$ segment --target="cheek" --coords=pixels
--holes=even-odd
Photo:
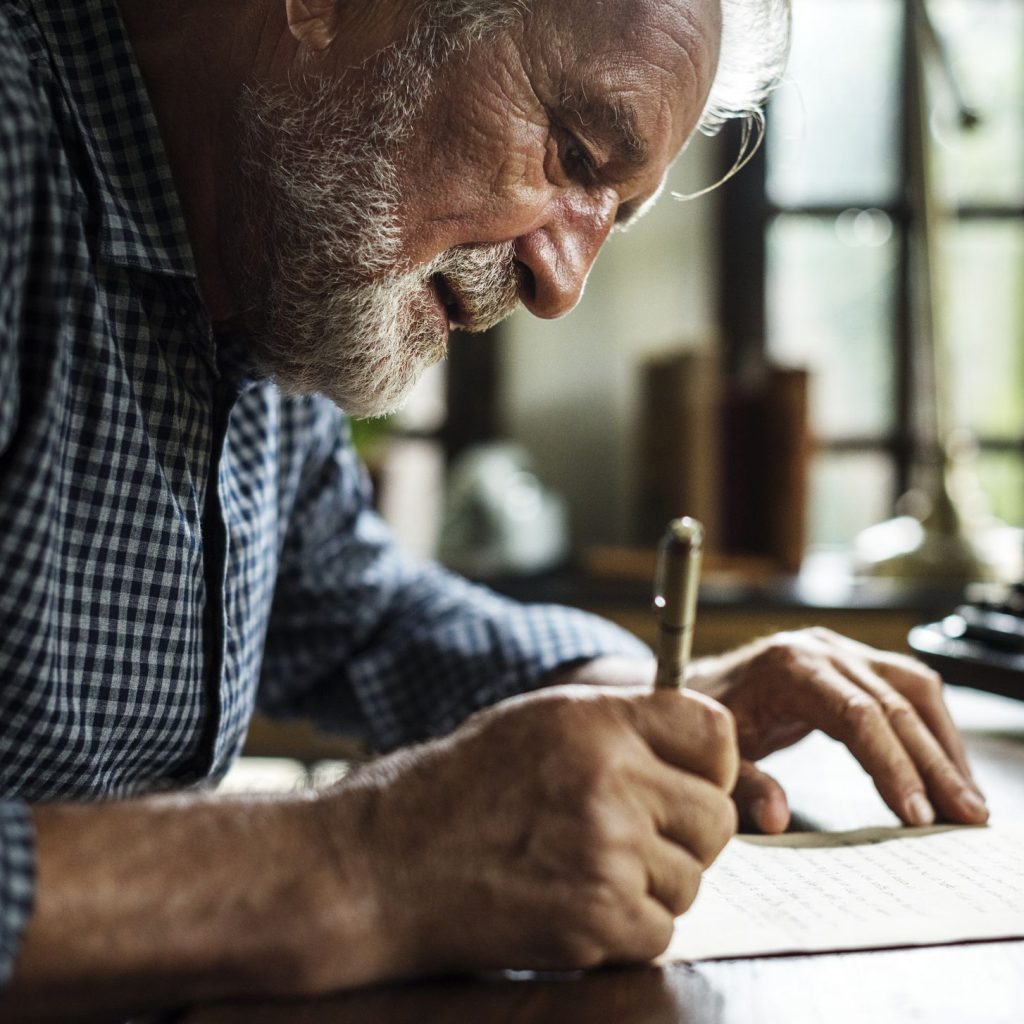
[[[510,241],[537,227],[555,192],[548,178],[550,134],[546,126],[534,122],[516,108],[503,117],[489,105],[450,107],[433,111],[420,122],[416,136],[400,163],[402,198],[400,218],[409,266],[415,266],[457,245]]]
[[[536,201],[548,196],[551,190],[551,183],[547,170],[550,158],[543,139],[528,139],[517,145],[504,146],[494,154],[489,192],[494,198],[508,201],[527,202]]]
[[[462,154],[448,153],[438,166],[424,166],[409,174],[404,184],[401,208],[401,226],[410,267],[424,262],[444,251],[460,245],[511,241],[543,224],[545,211],[559,194],[545,174],[545,154],[542,146],[525,147],[501,146],[486,154],[476,151],[469,160]]]

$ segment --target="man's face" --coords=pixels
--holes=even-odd
[[[304,78],[287,91],[251,90],[243,113],[246,221],[255,235],[242,243],[236,285],[244,293],[256,357],[286,390],[324,392],[352,415],[377,415],[399,406],[422,372],[445,354],[449,329],[484,330],[511,313],[520,301],[539,317],[559,317],[575,306],[598,250],[613,226],[630,221],[659,190],[668,167],[694,129],[712,84],[717,48],[717,0],[612,0],[596,9],[590,0],[538,0],[531,15],[512,29],[437,58],[411,43],[391,51],[358,73]]]

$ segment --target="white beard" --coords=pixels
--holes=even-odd
[[[402,205],[393,153],[413,129],[434,77],[430,69],[404,51],[390,54],[379,72],[371,76],[375,88],[352,92],[336,79],[303,79],[287,92],[250,88],[244,96],[241,117],[243,178],[241,259],[233,277],[247,304],[245,317],[255,361],[288,393],[322,392],[352,416],[379,416],[399,408],[423,372],[446,355],[448,324],[430,284],[436,275],[443,274],[458,297],[469,330],[486,330],[513,311],[518,301],[518,276],[511,243],[459,247],[440,254],[428,264],[400,273],[402,243],[398,215]]]

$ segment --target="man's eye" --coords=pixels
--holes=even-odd
[[[580,143],[569,140],[563,152],[563,164],[567,173],[587,184],[593,183],[598,178],[598,169],[592,157]]]

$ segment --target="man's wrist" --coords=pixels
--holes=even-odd
[[[317,873],[307,881],[304,894],[310,928],[300,938],[300,953],[304,956],[308,991],[315,992],[364,985],[409,973],[401,948],[398,922],[388,920],[382,880],[377,875],[378,850],[374,848],[372,828],[379,782],[368,771],[315,795],[309,801],[305,822],[310,843],[316,851]]]

